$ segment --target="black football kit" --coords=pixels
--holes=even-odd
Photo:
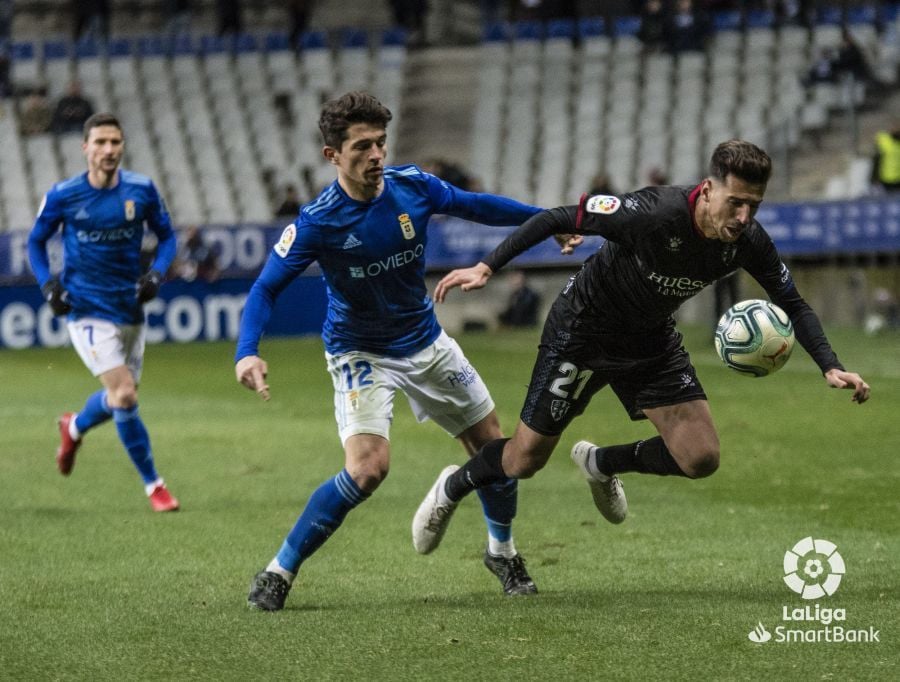
[[[743,267],[765,290],[772,302],[784,309],[794,325],[796,338],[823,372],[833,368],[843,369],[825,336],[816,314],[799,294],[769,235],[755,219],[733,244],[704,237],[693,222],[693,211],[700,187],[657,186],[617,196],[583,196],[578,205],[551,209],[533,216],[505,240],[483,261],[495,272],[511,259],[553,234],[601,235],[606,241],[569,280],[548,313],[521,420],[542,435],[559,435],[586,407],[592,395],[609,384],[633,419],[644,418],[643,409],[706,398],[675,325],[673,314],[683,303],[717,280]]]

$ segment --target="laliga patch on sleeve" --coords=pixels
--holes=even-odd
[[[286,257],[296,237],[296,228],[294,224],[289,224],[284,230],[278,242],[274,247],[274,251],[283,258]]]
[[[609,195],[597,195],[589,198],[586,204],[586,210],[591,213],[600,214],[613,214],[619,209],[621,202],[617,197]]]

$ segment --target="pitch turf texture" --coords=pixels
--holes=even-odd
[[[849,392],[828,389],[812,362],[799,347],[785,369],[766,379],[743,378],[718,364],[708,330],[696,329],[686,336],[720,429],[723,465],[705,481],[625,475],[630,517],[619,527],[602,520],[567,452],[577,439],[626,443],[650,435],[650,425],[630,423],[608,389],[570,429],[544,472],[521,484],[516,537],[541,594],[509,599],[481,563],[486,533],[475,496],[462,504],[441,547],[427,558],[414,553],[409,532],[413,512],[443,465],[461,461],[461,448],[432,424],[416,424],[402,396],[396,402],[391,476],[302,569],[283,613],[251,612],[245,603],[250,577],[272,557],[314,487],[343,466],[332,413],[332,393],[318,338],[265,341],[273,398],[267,405],[234,382],[231,343],[152,346],[148,351],[140,402],[160,468],[184,508],[177,514],[153,515],[110,423],[89,434],[70,479],[56,473],[56,414],[79,407],[96,386],[71,349],[0,352],[0,477],[3,489],[0,536],[0,678],[13,680],[246,679],[325,680],[898,679],[898,566],[900,562],[900,338],[830,330],[833,342],[847,366],[862,373],[874,388],[869,405],[851,405]],[[458,336],[491,388],[506,429],[514,425],[533,360],[537,332]],[[846,573],[835,595],[806,603],[782,582],[784,552],[808,535],[833,541],[846,562]],[[776,627],[824,630],[820,622],[782,622],[783,607],[844,609],[846,620],[830,623],[848,630],[878,629],[879,643],[752,643],[747,635],[759,622],[774,636]]]

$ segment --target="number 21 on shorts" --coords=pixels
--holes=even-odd
[[[559,397],[573,401],[577,401],[588,382],[593,374],[593,370],[587,369],[583,369],[579,370],[577,366],[570,362],[565,361],[559,364],[558,371],[560,376],[553,381],[550,388],[550,392]]]

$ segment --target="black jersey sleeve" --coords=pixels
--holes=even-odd
[[[748,236],[752,245],[744,268],[763,287],[773,303],[782,308],[791,319],[797,340],[824,373],[833,368],[844,369],[828,341],[818,317],[814,311],[800,294],[787,267],[782,261],[771,239],[761,226],[756,224],[752,234]]]
[[[496,272],[515,257],[554,234],[565,234],[574,232],[578,207],[574,206],[549,209],[536,214],[530,218],[499,244],[482,262]]]

